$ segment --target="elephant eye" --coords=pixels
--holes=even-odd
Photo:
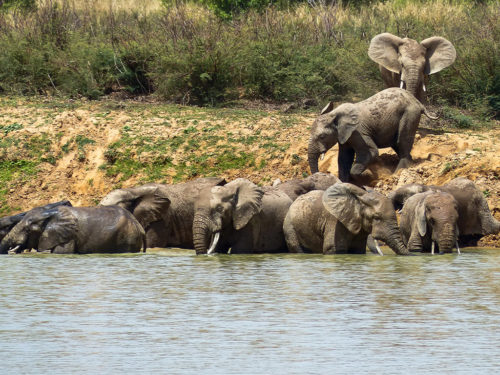
[[[223,209],[222,205],[218,205],[217,207],[216,205],[216,211],[220,213],[224,212],[223,211]]]

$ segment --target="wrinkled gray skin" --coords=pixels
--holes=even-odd
[[[18,214],[10,216],[0,218],[0,243],[4,237],[8,234],[13,227],[23,219],[27,212],[23,212]],[[40,207],[43,209],[51,209],[62,205],[65,206],[72,206],[68,200],[65,200],[57,202],[48,204]]]
[[[425,107],[408,92],[398,88],[391,88],[382,91],[363,101],[355,104],[345,103],[334,109],[333,103],[329,103],[323,110],[312,126],[308,149],[308,161],[312,173],[318,172],[318,158],[339,142],[338,164],[340,180],[344,182],[359,178],[368,165],[377,156],[379,148],[392,147],[399,157],[399,162],[397,169],[408,167],[412,159],[410,154],[422,112],[430,118],[436,119],[426,112]]]
[[[408,255],[409,253],[403,242],[391,201],[382,194],[375,192],[368,192],[354,185],[347,183],[338,183],[323,191],[313,191],[301,196],[291,205],[284,222],[284,232],[289,251],[297,253],[308,252],[328,254],[343,253],[365,254],[367,238],[370,233],[375,239],[384,241],[398,255]]]
[[[188,182],[170,185],[150,183],[143,186],[114,190],[101,200],[100,205],[117,205],[126,209],[134,215],[144,228],[146,232],[148,247],[175,247],[193,249],[193,234],[192,230],[194,215],[194,204],[203,188],[226,184],[224,178],[210,177],[208,178],[199,178]]]
[[[430,191],[421,193],[418,193],[407,199],[401,212],[400,227],[404,242],[410,251],[415,251],[430,252],[433,241],[438,246],[434,249],[440,253],[451,253],[458,240],[458,203],[452,195],[446,192]]]
[[[137,252],[146,247],[145,236],[143,228],[131,213],[117,206],[103,207],[74,207],[60,206],[52,209],[36,208],[28,212],[24,217],[9,233],[0,244],[0,253],[6,253],[13,248],[17,248],[16,251],[33,248],[39,251],[48,251],[59,254],[80,253],[92,253]]]
[[[273,186],[280,190],[284,192],[294,201],[297,197],[306,193],[313,190],[324,190],[340,181],[337,177],[328,173],[318,172],[314,174],[303,179],[294,179],[283,182],[273,184]]]
[[[204,189],[195,205],[195,214],[193,226],[193,233],[194,247],[197,254],[203,254],[215,252],[227,253],[230,248],[232,254],[241,253],[254,253],[283,252],[287,251],[283,233],[283,221],[292,201],[284,192],[272,187],[259,187],[248,180],[239,178],[223,186],[218,186]]]
[[[475,246],[480,238],[489,234],[496,234],[500,232],[500,222],[493,217],[489,209],[488,204],[482,193],[473,182],[460,176],[441,186],[416,184],[411,184],[405,185],[390,194],[389,197],[392,201],[395,209],[400,209],[408,198],[415,194],[431,190],[448,192],[454,197],[458,204],[458,212],[459,246]]]
[[[398,87],[405,88],[416,97],[419,101],[424,102],[425,98],[425,83],[428,75],[436,73],[452,64],[456,58],[456,51],[452,44],[447,40],[441,37],[435,36],[426,39],[419,43],[413,39],[405,38],[401,38],[389,33],[384,33],[376,36],[371,41],[368,52],[369,57],[379,65],[383,80],[387,87]]]

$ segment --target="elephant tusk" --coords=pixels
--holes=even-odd
[[[423,91],[426,92],[426,87],[424,83],[423,86]]]
[[[434,255],[435,251],[435,241],[432,241],[431,250],[431,254]]]
[[[380,247],[377,240],[375,238],[374,240],[377,251],[380,256],[383,256],[384,255],[380,248]]]
[[[320,159],[322,162],[325,156],[325,153],[321,153],[320,158]]]
[[[220,232],[216,232],[211,244],[207,252],[207,255],[211,255],[214,252],[218,242],[220,236]]]
[[[15,246],[17,247],[11,248],[8,250],[8,254],[15,254],[16,252],[20,247],[20,245]]]
[[[457,240],[456,245],[457,251],[460,256],[461,253],[459,247],[458,241]]]
[[[403,89],[404,87],[404,82],[402,79],[400,83],[400,88]]]

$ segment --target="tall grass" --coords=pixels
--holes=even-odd
[[[393,0],[355,8],[338,5],[303,5],[284,10],[269,7],[260,12],[250,11],[224,22],[203,6],[180,2],[167,8],[160,7],[158,2],[122,2],[120,6],[118,1],[89,2],[44,0],[34,13],[13,12],[0,14],[0,89],[6,93],[80,95],[96,98],[113,91],[126,91],[132,94],[154,94],[163,99],[196,104],[214,104],[242,98],[281,102],[310,98],[318,100],[364,98],[384,88],[376,66],[366,54],[372,36],[385,31],[419,40],[435,35],[446,37],[456,46],[458,57],[455,64],[432,77],[430,85],[431,100],[471,108],[485,108],[498,115],[500,99],[500,8],[498,0],[480,4],[473,2],[436,0],[428,2]]]

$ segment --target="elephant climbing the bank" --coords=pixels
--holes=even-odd
[[[215,252],[248,253],[287,252],[283,231],[283,221],[292,201],[284,192],[272,187],[259,187],[248,180],[239,178],[223,186],[219,186],[203,189],[195,206],[195,213],[193,227],[193,233],[194,247],[197,254],[210,254]]]
[[[146,250],[145,235],[143,228],[131,213],[117,206],[105,207],[75,207],[60,206],[50,209],[42,208],[36,208],[28,212],[19,223],[15,225],[9,233],[0,243],[0,253],[6,253],[10,250],[15,252],[33,248],[39,251],[49,251],[53,253],[93,253],[138,252],[142,249]]]
[[[397,88],[391,88],[382,91],[363,101],[355,104],[345,103],[335,108],[332,102],[325,107],[312,126],[308,149],[308,161],[312,173],[318,172],[318,159],[338,142],[339,146],[338,164],[340,180],[344,182],[360,177],[367,166],[378,154],[378,148],[392,147],[399,157],[399,162],[397,169],[408,167],[412,159],[410,154],[422,112],[431,119],[436,119],[427,112],[424,106],[407,91]]]
[[[449,193],[441,191],[434,191],[430,190],[425,192],[416,194],[407,199],[402,209],[400,223],[401,232],[405,243],[410,251],[434,252],[439,250],[439,253],[451,253],[455,245],[459,253],[458,236],[458,204],[454,197]],[[437,243],[437,249],[434,247]]]
[[[141,186],[114,190],[101,200],[100,205],[117,205],[126,209],[133,214],[145,229],[148,247],[177,247],[189,249],[193,249],[193,233],[194,205],[201,190],[205,188],[225,184],[224,178],[210,177],[208,178],[199,178],[188,182],[170,185],[152,183]]]
[[[431,190],[434,191],[443,191],[449,193],[454,197],[458,204],[458,210],[459,216],[458,220],[459,242],[460,246],[475,246],[480,238],[489,234],[496,234],[500,232],[500,222],[493,217],[489,209],[488,204],[483,194],[473,182],[467,178],[459,177],[441,186],[417,184],[415,183],[402,186],[388,195],[392,201],[395,209],[401,209],[408,198],[415,194]]]
[[[374,239],[384,241],[396,254],[403,255],[410,254],[403,242],[391,201],[383,195],[377,192],[368,192],[354,185],[347,183],[338,183],[323,191],[312,191],[297,198],[288,211],[283,225],[286,241],[290,252],[308,252],[328,254],[343,253],[350,253],[365,254],[368,234],[372,235]]]
[[[452,43],[442,37],[434,36],[426,39],[419,43],[413,39],[405,38],[401,38],[389,33],[383,33],[374,37],[371,41],[368,52],[369,57],[379,65],[383,80],[387,87],[396,87],[405,88],[411,93],[420,101],[424,101],[426,88],[425,85],[426,76],[432,74],[436,73],[449,66],[456,60],[456,51]]]
[[[10,216],[0,218],[0,243],[4,237],[8,234],[13,227],[23,219],[27,212],[23,212],[18,214]],[[68,200],[64,200],[57,202],[48,204],[40,207],[43,209],[51,209],[60,206],[72,206]]]
[[[284,192],[294,201],[297,197],[306,193],[313,190],[324,190],[340,181],[337,177],[328,173],[317,172],[312,175],[307,177],[303,179],[293,179],[283,182],[277,181],[272,185],[280,190]]]

